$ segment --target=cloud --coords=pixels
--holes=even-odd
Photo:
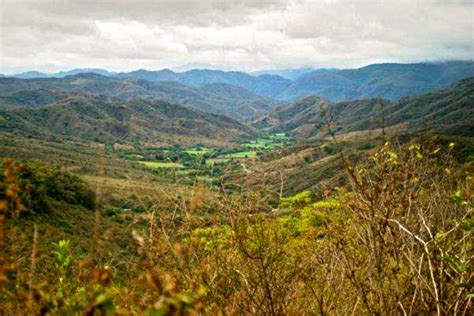
[[[140,68],[157,69],[166,67],[179,68],[185,65],[207,65],[229,69],[252,70],[268,68],[308,66],[331,67],[354,67],[374,62],[389,61],[405,62],[447,59],[471,59],[474,54],[474,7],[470,1],[404,0],[375,0],[345,1],[328,0],[260,1],[256,0],[226,1],[219,0],[201,1],[40,1],[0,0],[0,57],[1,71],[9,72],[30,69],[53,71],[79,67],[101,67],[113,70],[128,70]]]

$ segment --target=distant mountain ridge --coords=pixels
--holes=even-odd
[[[13,76],[21,78],[44,78],[61,77],[88,72],[96,73],[113,78],[146,80],[153,82],[174,82],[191,87],[200,87],[208,84],[221,83],[237,86],[251,91],[256,94],[287,102],[293,102],[301,98],[309,96],[320,96],[332,101],[346,101],[378,97],[394,100],[407,96],[411,96],[429,92],[444,87],[459,80],[474,76],[474,61],[457,61],[403,64],[394,63],[374,64],[355,69],[313,69],[309,68],[276,70],[256,72],[250,74],[237,71],[229,71],[202,69],[197,69],[181,72],[175,72],[169,69],[154,71],[142,69],[129,72],[116,73],[101,69],[76,69],[69,71],[52,74],[46,74],[32,71]]]
[[[190,86],[200,86],[211,83],[225,83],[239,86],[258,94],[289,102],[308,96],[319,96],[334,101],[348,101],[352,100],[379,97],[394,100],[404,97],[430,92],[474,75],[474,61],[452,61],[450,62],[401,64],[391,63],[370,65],[356,69],[319,69],[309,72],[302,72],[294,81],[279,75],[277,71],[269,73],[265,72],[257,76],[235,71],[228,72],[216,70],[193,70],[177,73],[167,69],[159,71],[152,71],[140,70],[128,73],[119,73],[117,77],[146,79],[152,81],[175,81]]]
[[[74,69],[67,71],[62,71],[54,73],[47,73],[36,71],[29,71],[12,75],[7,77],[13,77],[23,79],[28,79],[49,78],[62,78],[67,76],[88,73],[92,73],[99,74],[105,76],[113,76],[117,74],[114,72],[110,72],[106,70],[98,68],[85,68],[81,69]]]
[[[172,81],[193,87],[197,87],[214,83],[222,83],[234,85],[241,87],[263,96],[272,97],[279,94],[279,92],[285,89],[291,85],[292,81],[283,77],[272,75],[253,76],[246,73],[235,71],[228,71],[200,69],[191,70],[179,73],[166,69],[158,71],[149,71],[144,69],[126,73],[121,73],[117,74],[117,78],[124,78],[145,79],[153,82],[168,81]]]
[[[284,69],[266,70],[262,70],[250,73],[255,76],[268,75],[275,75],[280,76],[287,79],[294,80],[298,79],[300,77],[305,74],[312,72],[316,70],[316,68],[310,67],[304,67],[300,68]]]
[[[423,94],[446,86],[460,80],[474,76],[474,61],[454,61],[453,62],[406,64],[376,64],[356,69],[349,69],[325,72],[326,71],[316,71],[303,75],[284,91],[274,97],[281,100],[294,101],[300,98],[313,95],[323,97],[332,101],[346,101],[379,97],[391,100],[396,100],[402,97]]]

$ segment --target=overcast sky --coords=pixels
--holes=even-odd
[[[9,73],[27,70],[54,71],[76,68],[97,67],[112,70],[154,69],[168,68],[179,70],[203,67],[250,71],[262,69],[293,68],[302,66],[325,67],[357,67],[376,62],[405,62],[462,59],[472,59],[474,55],[474,9],[473,0],[301,0],[234,0],[116,1],[38,1],[0,0],[0,72]]]

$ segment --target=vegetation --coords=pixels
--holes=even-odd
[[[105,143],[115,143],[124,145],[139,144],[143,146],[159,144],[183,144],[192,145],[204,143],[224,146],[232,142],[250,138],[256,134],[253,130],[229,118],[208,114],[163,101],[155,101],[135,100],[127,102],[101,97],[77,96],[48,106],[33,110],[29,108],[0,109],[1,123],[2,130],[25,135],[41,136],[45,138],[60,134],[63,138],[84,140]]]
[[[84,73],[58,78],[42,78],[30,79],[0,78],[0,104],[21,105],[32,105],[31,99],[34,98],[41,102],[33,103],[34,107],[38,107],[52,104],[59,100],[63,100],[69,94],[73,94],[115,97],[125,101],[131,101],[138,98],[149,100],[168,100],[173,103],[178,103],[194,110],[226,116],[236,120],[243,121],[254,119],[258,116],[276,107],[282,103],[273,99],[259,95],[240,87],[221,83],[212,84],[200,87],[185,85],[175,82],[155,82],[131,78],[108,77],[92,73]],[[53,95],[59,93],[59,98]]]
[[[254,128],[222,116],[209,114],[155,98],[162,87],[180,88],[172,82],[151,81],[111,74],[108,79],[91,73],[60,78],[29,80],[6,78],[0,79],[0,102],[11,102],[0,107],[0,309],[4,315],[208,315],[247,314],[268,315],[472,315],[474,288],[472,261],[474,144],[472,137],[471,108],[473,79],[464,80],[444,90],[391,102],[379,99],[335,103],[314,96],[283,106],[252,123]],[[249,115],[237,99],[249,93],[216,81],[228,73],[205,72],[206,86],[190,90],[223,95]],[[137,76],[162,76],[197,83],[186,75],[174,77],[173,73],[137,72]],[[245,78],[234,72],[232,81]]]
[[[69,186],[58,189],[46,189],[43,196],[24,194],[25,190],[40,179],[71,179],[79,189],[82,181],[63,172],[7,161],[3,165],[2,224],[2,310],[17,314],[21,311],[49,313],[171,313],[336,314],[383,314],[400,313],[469,314],[471,310],[472,284],[472,255],[469,251],[472,234],[472,181],[465,167],[458,165],[451,155],[455,144],[442,147],[414,143],[400,148],[387,142],[366,159],[356,164],[346,161],[347,186],[335,187],[326,198],[315,201],[310,191],[277,200],[278,207],[273,209],[274,197],[264,190],[218,195],[207,194],[199,186],[190,188],[192,199],[169,212],[144,204],[144,213],[126,213],[120,217],[117,212],[94,211],[95,204],[67,194]],[[94,235],[92,243],[80,244],[45,233],[44,218],[21,215],[42,200],[61,201],[66,210],[75,203],[93,219],[92,232],[109,221],[129,227],[130,240],[123,245],[128,250],[127,259],[115,260],[107,252],[117,246],[118,240]],[[67,236],[72,237],[77,228],[73,227]],[[102,244],[99,252],[94,244]],[[31,236],[23,241],[19,236]],[[74,191],[88,192],[85,188]]]
[[[132,79],[151,82],[155,83],[154,90],[163,90],[161,96],[165,95],[177,102],[183,103],[187,99],[191,99],[190,95],[200,98],[189,103],[201,103],[203,98],[202,92],[191,94],[192,89],[186,91],[185,86],[192,87],[205,87],[204,91],[216,93],[218,101],[224,97],[235,100],[235,93],[246,88],[247,92],[240,96],[248,106],[245,111],[253,112],[252,107],[263,109],[268,108],[264,103],[269,99],[255,98],[256,94],[280,100],[293,102],[307,96],[317,95],[336,102],[377,97],[393,100],[403,97],[425,93],[442,88],[457,81],[474,76],[473,61],[452,61],[454,62],[398,64],[394,63],[374,64],[356,69],[318,69],[313,71],[309,69],[297,70],[283,71],[269,71],[262,75],[254,76],[245,73],[234,71],[227,72],[218,70],[198,69],[177,73],[167,69],[156,71],[138,70],[127,73],[114,74],[100,69],[81,69],[51,75],[60,79],[66,75],[75,75],[89,72],[122,79]],[[17,78],[45,78],[49,75],[36,72],[29,72],[16,75]],[[162,87],[172,81],[175,88],[172,94]],[[225,114],[231,117],[233,108],[229,108]],[[157,94],[152,91],[147,94]],[[288,76],[291,71],[295,73]],[[230,86],[234,88],[225,89]]]
[[[165,162],[147,161],[139,161],[139,163],[151,168],[182,168],[183,166],[183,165],[179,163],[169,162]]]
[[[433,63],[397,64],[393,63],[375,64],[356,69],[328,70],[323,69],[302,75],[289,86],[278,94],[277,99],[288,101],[293,101],[307,96],[316,95],[337,102],[380,97],[391,100],[396,100],[403,97],[418,95],[443,88],[457,81],[474,76],[474,63],[470,61],[452,61],[454,62]]]
[[[396,135],[403,132],[426,131],[434,131],[438,133],[466,136],[472,136],[471,121],[473,113],[469,105],[473,103],[474,97],[474,78],[469,78],[456,83],[445,89],[426,94],[399,100],[393,103],[382,99],[373,99],[334,103],[319,97],[308,97],[286,106],[281,107],[254,122],[253,126],[260,129],[265,129],[272,132],[285,132],[297,139],[320,138],[327,136],[325,117],[320,114],[324,111],[338,127],[337,134],[347,134],[352,133],[355,137],[362,136],[367,137],[367,134],[375,133],[383,124],[387,132]],[[380,121],[383,115],[384,122]]]

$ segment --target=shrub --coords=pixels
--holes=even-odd
[[[78,177],[70,173],[61,170],[57,168],[51,168],[41,164],[28,162],[18,163],[7,159],[0,167],[2,172],[0,176],[0,200],[3,200],[8,193],[8,188],[6,184],[6,177],[5,172],[7,164],[14,164],[17,189],[21,200],[27,210],[40,213],[49,211],[52,206],[52,201],[62,201],[69,204],[78,205],[90,209],[95,208],[95,195],[94,191],[90,190],[84,182]]]

